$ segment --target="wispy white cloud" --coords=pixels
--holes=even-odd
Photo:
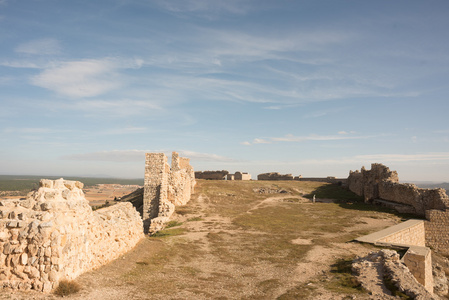
[[[414,162],[438,162],[449,161],[449,152],[439,152],[437,153],[431,153],[409,154],[382,154],[360,155],[355,156],[351,157],[343,157],[335,159],[314,159],[304,160],[300,161],[301,164],[322,165],[345,164],[365,164],[377,162],[382,163],[396,163],[405,162],[409,163]]]
[[[62,95],[76,98],[97,96],[122,87],[124,79],[120,77],[118,70],[125,68],[140,68],[144,62],[140,59],[132,60],[121,60],[105,58],[106,59],[90,59],[75,61],[61,62],[47,68],[39,74],[31,78],[32,84],[51,90]]]
[[[45,67],[41,65],[35,61],[21,60],[5,60],[0,62],[0,66],[15,68],[24,68],[37,69]]]
[[[90,97],[100,95],[121,86],[121,82],[114,76],[115,66],[110,60],[84,60],[82,61],[75,61],[63,63],[57,66],[45,70],[40,74],[32,78],[32,82],[34,85],[49,89],[65,96],[76,97]]]
[[[347,132],[345,131],[341,131],[336,135],[319,135],[313,134],[306,136],[296,136],[292,134],[288,134],[282,137],[273,137],[261,139],[256,137],[252,142],[244,142],[245,145],[260,144],[270,144],[276,142],[296,142],[319,141],[329,141],[344,140],[348,140],[367,139],[375,137],[380,135],[353,135],[357,133],[354,131]]]
[[[55,39],[49,38],[44,38],[42,39],[38,39],[34,40],[21,44],[15,48],[15,51],[19,53],[29,54],[36,55],[53,55],[61,53],[61,47],[59,41]]]
[[[187,150],[180,150],[179,153],[180,155],[191,159],[192,160],[202,161],[219,162],[229,162],[236,161],[233,159],[228,157],[222,156],[215,154],[196,152]]]
[[[144,127],[133,127],[129,126],[131,127],[120,128],[116,128],[112,129],[102,132],[102,134],[113,135],[118,135],[127,134],[125,135],[132,134],[137,134],[144,133],[148,131],[148,128]]]
[[[88,115],[93,114],[91,115],[97,116],[101,113],[103,114],[107,114],[111,116],[126,116],[147,114],[150,112],[158,111],[159,112],[163,109],[157,104],[150,100],[143,100],[123,99],[118,100],[82,100],[75,103],[64,103],[60,105],[66,109],[73,110],[84,111]]]
[[[60,130],[56,130],[49,128],[37,128],[39,127],[33,128],[22,128],[12,127],[8,127],[4,129],[3,128],[3,133],[12,133],[31,134],[39,134],[56,132],[60,132]]]
[[[104,161],[121,162],[140,161],[144,161],[145,157],[145,150],[112,150],[110,151],[104,151],[87,153],[83,153],[67,155],[61,158],[67,160],[84,161]]]
[[[251,7],[248,1],[236,0],[221,1],[217,2],[212,2],[208,0],[179,0],[169,1],[157,0],[156,2],[162,7],[167,10],[172,12],[179,13],[194,12],[203,15],[209,19],[214,17],[218,13],[222,12],[241,15],[246,13]],[[210,15],[213,13],[215,15]]]
[[[167,150],[158,150],[154,151],[148,150],[112,150],[108,151],[104,151],[87,153],[74,154],[61,157],[66,160],[85,161],[103,161],[120,162],[141,161],[145,161],[145,153],[163,153],[170,157],[172,152]],[[186,150],[180,150],[178,152],[180,156],[189,158],[192,160],[200,161],[219,162],[226,162],[233,161],[233,159],[215,154],[203,153]]]

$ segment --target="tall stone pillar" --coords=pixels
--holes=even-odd
[[[162,153],[146,153],[145,175],[144,186],[143,211],[143,220],[145,229],[148,229],[151,219],[158,217],[160,200],[166,198],[169,171],[169,167],[167,163],[167,157]]]

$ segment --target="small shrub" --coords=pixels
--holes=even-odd
[[[190,218],[186,221],[190,221],[188,222],[193,221],[201,221],[204,219],[201,217],[192,217],[194,218]]]
[[[74,294],[80,291],[81,287],[77,282],[73,281],[65,280],[61,280],[59,283],[58,287],[54,290],[54,294],[61,297],[67,296],[73,294]]]

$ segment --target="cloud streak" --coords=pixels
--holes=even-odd
[[[251,143],[247,141],[240,143],[244,145],[265,144],[271,144],[277,142],[296,142],[319,141],[326,141],[349,140],[367,139],[379,136],[377,135],[355,136],[355,131],[348,132],[344,131],[340,131],[337,135],[318,135],[312,134],[308,136],[297,136],[290,134],[288,134],[282,137],[259,138],[255,138]]]
[[[19,53],[29,54],[36,55],[53,55],[60,54],[61,51],[61,47],[58,40],[50,38],[40,39],[34,40],[21,44],[15,48],[15,51]]]
[[[405,154],[377,154],[359,155],[351,157],[343,157],[336,159],[317,159],[303,160],[298,163],[302,164],[319,165],[362,164],[378,162],[383,163],[400,163],[405,162],[409,163],[414,162],[441,162],[439,163],[448,162],[449,164],[449,152],[438,152],[434,153]]]
[[[48,89],[61,95],[76,98],[91,97],[98,96],[119,88],[123,87],[123,80],[118,71],[119,69],[130,68],[140,68],[143,62],[140,60],[126,60],[122,61],[114,59],[104,58],[106,59],[89,59],[74,61],[61,62],[47,68],[39,74],[31,78],[31,84]]]
[[[61,157],[65,160],[84,161],[98,161],[121,162],[141,162],[145,160],[145,153],[164,153],[171,158],[172,151],[164,150],[158,150],[154,151],[148,150],[110,150],[108,151],[103,151],[86,153],[74,154]],[[182,150],[178,151],[181,156],[191,158],[189,159],[197,161],[216,162],[229,162],[234,161],[233,159],[215,154],[203,153],[186,150]]]

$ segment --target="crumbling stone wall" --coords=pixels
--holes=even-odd
[[[293,180],[294,178],[295,177],[291,174],[281,174],[277,172],[269,172],[271,173],[267,173],[259,174],[257,177],[258,180],[275,180],[273,181],[280,180]]]
[[[425,278],[419,277],[418,279],[409,266],[407,268],[396,251],[384,249],[377,252],[372,252],[367,256],[353,260],[352,269],[363,288],[369,291],[373,299],[397,299],[385,293],[387,289],[385,282],[385,278],[401,292],[413,299],[417,299],[436,300],[441,298],[433,294],[433,290],[431,274],[428,282],[423,284],[420,280]],[[418,259],[430,259],[430,254],[425,257],[420,255]],[[427,267],[432,263],[426,262]],[[417,263],[414,259],[412,263]]]
[[[39,189],[29,194],[26,200],[6,200],[0,201],[0,286],[16,289],[33,289],[48,292],[55,288],[61,279],[73,279],[82,273],[93,269],[105,264],[132,249],[143,236],[143,225],[140,216],[130,203],[122,203],[95,211],[92,210],[82,191],[83,186],[81,182],[60,180],[41,180]]]
[[[195,178],[197,179],[216,180],[225,180],[227,175],[230,173],[226,170],[222,170],[220,171],[196,171],[195,174]]]
[[[146,160],[143,205],[143,213],[144,227],[150,234],[158,231],[163,228],[165,224],[173,213],[176,205],[185,205],[190,199],[191,195],[194,191],[194,187],[196,183],[194,170],[190,164],[188,158],[180,158],[177,152],[172,152],[172,166],[170,167],[167,162],[167,157],[162,153],[146,153]]]
[[[420,215],[425,215],[425,211],[429,209],[444,209],[449,208],[449,198],[444,189],[422,189],[412,184],[403,184],[399,183],[398,175],[396,171],[390,171],[389,168],[381,164],[371,164],[371,170],[365,170],[364,166],[360,171],[350,172],[348,179],[348,185],[349,189],[358,195],[364,197],[366,202],[370,202],[376,199],[380,199],[409,206],[414,213]]]

